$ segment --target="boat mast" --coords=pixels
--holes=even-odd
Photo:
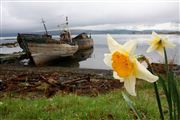
[[[66,17],[66,24],[68,27],[68,17]]]
[[[45,30],[45,34],[48,35],[47,29],[45,23],[45,22],[42,17],[42,22]]]
[[[72,42],[71,33],[68,26],[69,22],[68,24],[68,17],[66,15],[66,26],[68,33],[69,31],[70,39],[71,43]]]

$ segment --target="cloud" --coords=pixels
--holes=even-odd
[[[177,3],[161,2],[154,3],[138,2],[137,3],[133,2],[132,3],[128,2],[117,3],[115,2],[86,2],[3,2],[2,7],[2,24],[3,32],[29,32],[38,31],[43,29],[41,22],[42,16],[45,20],[48,29],[53,29],[57,28],[57,25],[64,23],[65,16],[69,16],[70,25],[71,27],[84,26],[104,25],[107,24],[125,24],[133,25],[141,24],[139,25],[146,24],[154,24],[152,25],[163,23],[179,23],[179,13],[178,11],[179,7]],[[116,27],[115,25],[111,27]]]

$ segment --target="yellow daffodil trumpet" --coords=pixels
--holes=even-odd
[[[164,51],[164,48],[170,48],[175,47],[175,44],[172,43],[168,41],[168,38],[164,37],[162,37],[156,33],[154,32],[152,32],[152,36],[153,36],[152,40],[149,41],[150,46],[147,50],[147,53],[154,51],[157,51],[161,56],[165,56],[163,55]]]
[[[119,44],[109,35],[107,35],[107,41],[110,52],[110,53],[103,55],[105,56],[104,59],[105,64],[109,66],[113,69],[113,76],[115,79],[119,79],[122,82],[124,82],[124,86],[129,94],[136,96],[135,87],[136,82],[136,78],[142,79],[147,81],[150,82],[154,82],[158,80],[158,77],[154,75],[146,69],[143,65],[139,63],[134,54],[134,53],[136,46],[136,41],[134,41],[132,40],[127,42],[123,45]]]

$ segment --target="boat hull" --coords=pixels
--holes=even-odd
[[[93,40],[90,35],[89,37],[87,34],[88,33],[82,33],[78,35],[72,39],[74,43],[78,45],[79,49],[80,50],[84,50],[88,49],[93,48],[93,43],[94,45]]]
[[[89,38],[85,39],[76,39],[74,40],[77,45],[78,45],[79,49],[80,50],[84,50],[88,49],[93,48],[93,40]]]
[[[78,46],[77,45],[75,46],[70,45],[66,44],[42,44],[28,43],[28,48],[34,63],[38,66],[42,65],[54,60],[62,57],[73,56],[74,53],[78,50]]]

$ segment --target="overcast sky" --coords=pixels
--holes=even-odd
[[[51,2],[43,2],[39,0],[41,2],[32,2],[32,0],[27,0],[30,2],[19,2],[14,2],[2,0],[1,5],[1,24],[2,32],[29,32],[38,31],[43,29],[41,22],[42,17],[46,22],[48,29],[56,29],[58,24],[62,24],[65,20],[65,16],[69,17],[70,26],[72,27],[93,26],[97,25],[99,26],[113,24],[112,27],[118,24],[121,25],[155,25],[159,24],[172,23],[167,25],[179,25],[180,20],[179,17],[180,16],[179,9],[179,2],[144,2],[140,1],[134,2],[115,2],[117,1],[112,2],[108,1],[109,2],[86,2],[88,1],[82,2]],[[158,0],[161,1],[163,0]],[[107,26],[110,27],[112,26]]]

